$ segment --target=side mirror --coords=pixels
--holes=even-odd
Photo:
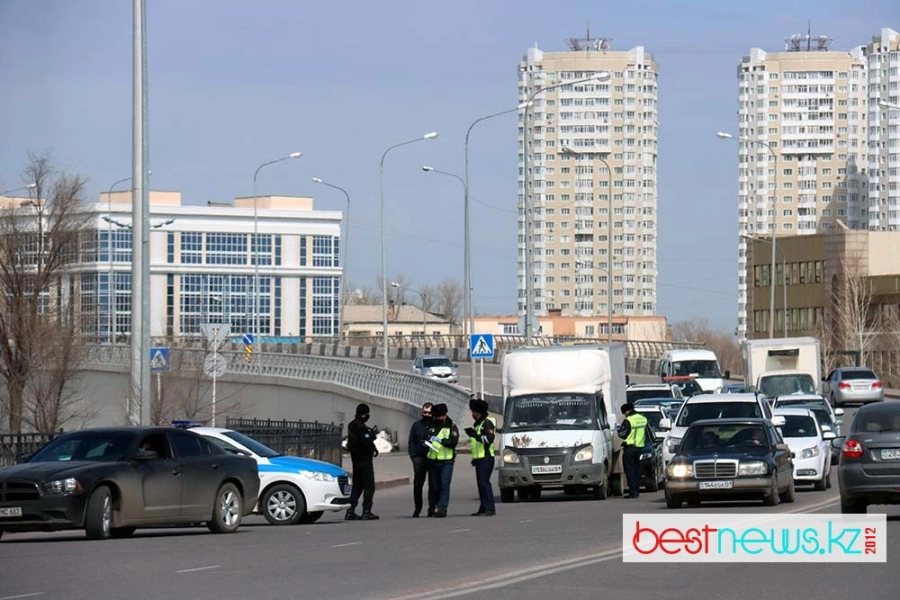
[[[776,415],[778,416],[772,416],[771,419],[772,424],[776,427],[782,427],[785,425],[786,421],[785,417],[780,415]]]
[[[845,414],[845,412],[843,408],[835,408],[834,410],[834,414],[837,416],[841,416]]]
[[[160,458],[157,452],[150,450],[140,450],[132,457],[136,460],[141,461],[155,460]]]
[[[672,426],[671,420],[668,418],[664,418],[659,421],[658,427],[662,430],[671,430]]]
[[[832,448],[838,450],[842,449],[845,439],[846,441],[846,436],[835,437],[835,438],[831,439],[831,444]]]
[[[823,432],[828,432],[832,431],[832,430],[831,426],[827,424],[820,425]]]
[[[832,440],[836,439],[836,435],[833,431],[827,430],[828,431],[824,431],[822,436],[824,440]]]
[[[796,459],[796,453],[792,452],[791,453],[791,457],[792,459]]]
[[[730,370],[726,370],[724,374],[724,378],[727,379],[731,379],[731,374]]]
[[[786,443],[782,442],[779,442],[775,444],[775,449],[781,451],[788,451],[789,447]]]
[[[836,425],[841,425],[845,422],[841,419],[836,419],[835,422]]]

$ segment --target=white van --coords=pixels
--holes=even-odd
[[[662,381],[670,377],[693,377],[703,390],[708,393],[720,393],[725,383],[725,379],[730,378],[730,373],[726,372],[723,378],[716,355],[713,351],[702,349],[667,350],[659,360],[658,372]]]

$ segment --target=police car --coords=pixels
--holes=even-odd
[[[349,502],[350,489],[348,472],[332,464],[311,459],[283,455],[245,435],[229,429],[204,427],[189,428],[227,451],[247,454],[257,461],[260,480],[259,503],[254,511],[262,514],[272,525],[287,525],[316,522],[326,511],[338,511],[346,509]]]

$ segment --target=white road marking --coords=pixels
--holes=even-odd
[[[44,592],[36,592],[34,593],[30,593],[17,595],[7,596],[0,598],[0,600],[11,600],[25,598],[29,598],[47,594]]]
[[[202,571],[207,570],[216,569],[220,567],[220,565],[214,565],[210,566],[201,567],[197,568],[187,569],[176,571],[176,573],[186,573]]]
[[[467,528],[463,529],[453,530],[448,533],[458,533],[462,532],[471,531],[471,529]]]
[[[350,543],[347,543],[335,545],[332,546],[332,548],[337,548],[350,546],[361,545],[364,543],[362,542],[354,542]]]
[[[533,522],[533,519],[527,519],[523,520],[520,520],[519,523],[528,523]]]

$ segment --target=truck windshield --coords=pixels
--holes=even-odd
[[[700,378],[722,378],[717,361],[709,360],[690,360],[688,361],[682,361],[673,363],[673,375],[678,376],[692,376]]]
[[[816,394],[816,385],[811,376],[807,374],[786,374],[784,375],[774,375],[761,377],[759,387],[759,393],[770,398],[794,394]]]
[[[595,425],[595,404],[591,395],[548,394],[546,395],[531,395],[507,399],[506,413],[504,417],[505,431],[549,429],[594,429]]]

